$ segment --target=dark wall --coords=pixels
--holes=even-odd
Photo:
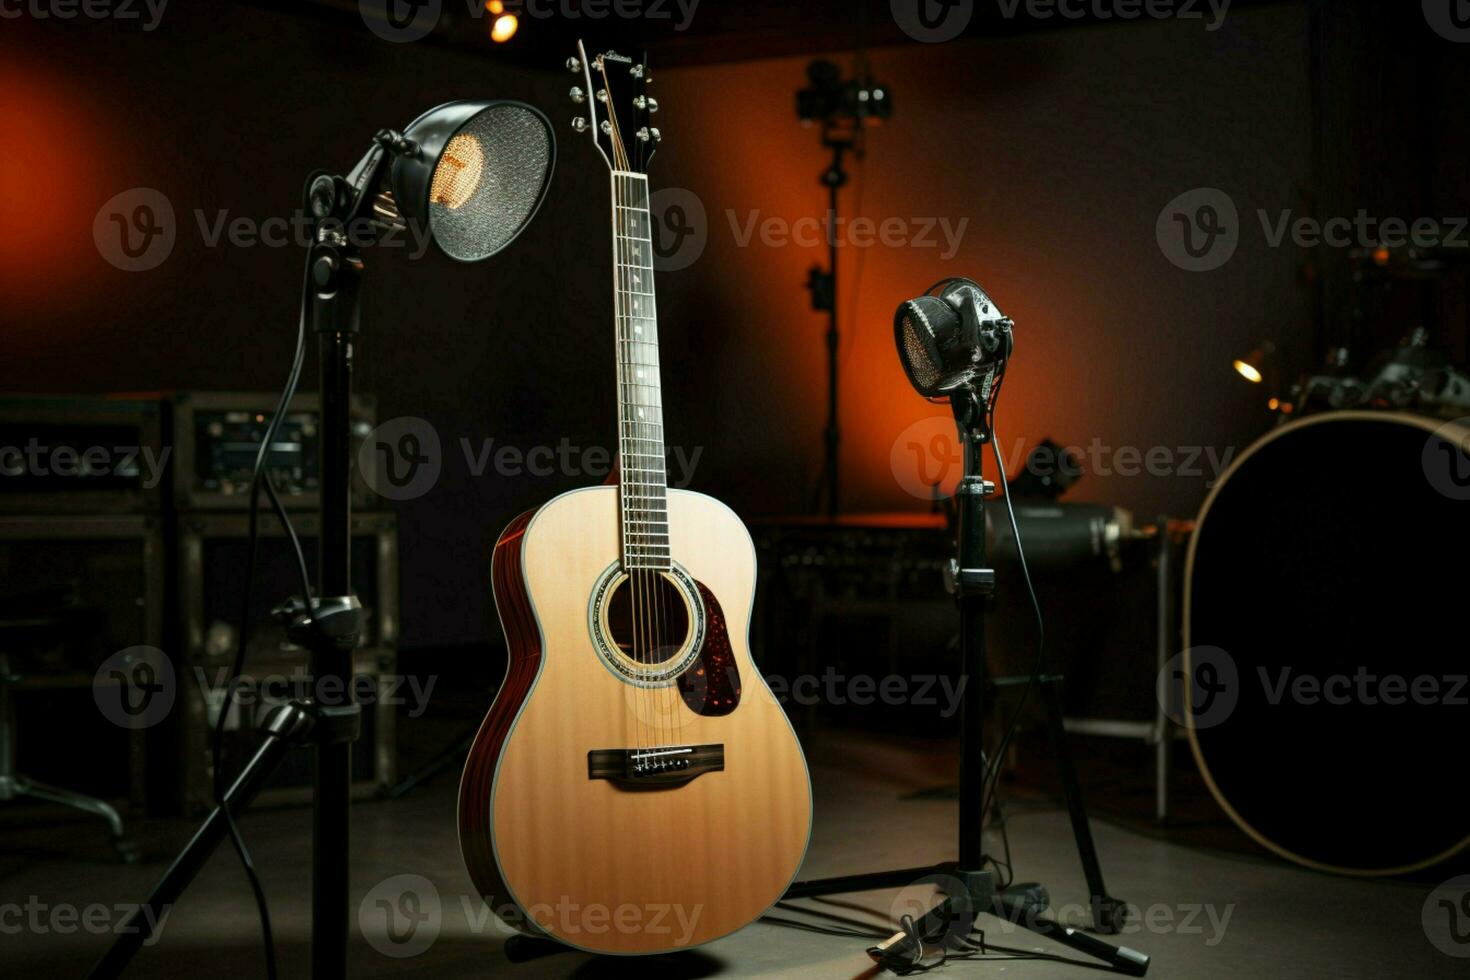
[[[263,218],[292,212],[309,171],[351,166],[379,126],[405,124],[424,108],[457,97],[492,95],[541,105],[557,124],[561,155],[552,191],[536,222],[499,258],[465,268],[436,255],[370,254],[359,384],[379,397],[380,417],[421,416],[438,430],[445,453],[442,479],[426,497],[400,504],[405,646],[474,642],[493,635],[487,558],[496,533],[514,513],[602,476],[578,471],[514,478],[471,475],[460,444],[609,446],[614,434],[604,164],[567,125],[566,74],[523,70],[454,47],[383,43],[350,17],[316,17],[245,5],[173,3],[155,32],[112,23],[7,23],[0,87],[7,138],[0,261],[7,337],[0,387],[49,393],[180,388],[275,389],[282,382],[294,330],[302,249],[206,245],[195,213]],[[1233,12],[1214,33],[1198,22],[1146,22],[874,50],[872,68],[894,93],[896,117],[872,138],[841,205],[848,215],[969,223],[953,257],[941,247],[847,247],[842,254],[845,509],[853,511],[923,508],[904,487],[907,429],[944,413],[908,390],[890,349],[892,307],[943,274],[977,276],[1017,322],[1018,353],[999,416],[1008,452],[1048,435],[1066,444],[1108,446],[1103,465],[1119,466],[1118,448],[1167,450],[1176,471],[1192,458],[1200,474],[1086,476],[1076,497],[1187,516],[1200,504],[1211,469],[1198,449],[1241,450],[1266,425],[1260,394],[1232,376],[1228,361],[1266,335],[1304,356],[1311,348],[1312,299],[1300,250],[1267,246],[1254,213],[1303,208],[1313,133],[1307,7],[1289,3]],[[807,506],[820,459],[823,324],[801,286],[821,247],[739,245],[735,228],[820,214],[825,151],[791,111],[806,58],[671,69],[657,73],[664,146],[654,166],[653,187],[687,189],[705,211],[705,249],[694,264],[658,278],[670,443],[702,454],[691,486],[723,497],[747,515],[797,512]],[[151,272],[123,273],[100,259],[92,239],[93,216],[110,196],[136,186],[163,191],[177,213],[178,241],[169,259]],[[1154,232],[1168,200],[1198,186],[1224,189],[1243,217],[1237,254],[1221,270],[1195,274],[1168,262]]]

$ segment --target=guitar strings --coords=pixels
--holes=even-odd
[[[633,624],[633,658],[648,675],[656,677],[670,657],[668,627],[674,620],[668,606],[673,580],[652,554],[657,548],[652,528],[663,525],[664,549],[669,551],[666,481],[662,476],[663,462],[659,458],[657,466],[626,466],[620,476],[625,559]],[[616,115],[608,102],[607,115],[615,166],[625,172],[613,175],[615,281],[618,287],[619,337],[618,378],[626,403],[639,413],[638,417],[620,421],[620,432],[634,443],[628,454],[636,460],[655,456],[641,452],[641,444],[648,441],[662,447],[662,440],[646,439],[640,390],[647,386],[627,377],[622,346],[627,343],[628,364],[643,365],[636,351],[634,338],[621,328],[635,318],[656,322],[656,306],[640,314],[633,286],[642,284],[643,263],[636,265],[639,281],[623,282],[625,273],[632,281],[633,274],[623,257],[626,247],[622,241],[652,241],[651,215],[646,187],[633,174]],[[635,685],[635,701],[642,709],[637,730],[641,751],[646,751],[645,734],[655,747],[676,744],[682,731],[677,681],[655,680]],[[652,490],[654,480],[632,475],[646,473],[659,476],[659,494],[640,493],[640,484]],[[625,229],[623,214],[644,214],[645,226],[640,227],[635,217]],[[611,92],[604,64],[599,66],[605,92]],[[650,341],[656,356],[648,366],[658,373],[656,338]],[[656,514],[651,504],[661,497],[665,505],[661,515]],[[661,427],[662,413],[659,403],[658,419],[652,424]],[[653,297],[653,283],[649,281],[648,296]],[[625,230],[636,233],[623,236]],[[648,256],[651,272],[652,254]]]
[[[615,272],[619,295],[619,310],[623,321],[619,325],[619,368],[622,378],[624,402],[634,414],[622,422],[627,453],[620,479],[624,508],[621,516],[625,532],[625,558],[633,622],[633,657],[645,676],[651,659],[651,625],[648,614],[648,577],[642,568],[643,538],[638,501],[638,467],[627,465],[638,460],[641,427],[636,415],[639,405],[636,383],[628,376],[623,363],[637,364],[631,333],[625,329],[632,319],[632,301],[625,279],[627,264],[623,257],[626,247],[623,242],[634,237],[625,233],[635,230],[627,226],[627,178],[615,174],[613,178],[617,268]],[[646,753],[660,742],[659,722],[656,712],[656,694],[645,689],[645,678],[640,677],[633,695],[639,731],[640,752]],[[620,165],[625,161],[616,125],[612,121],[614,156]]]
[[[636,525],[643,523],[630,516],[628,486],[631,478],[634,488],[633,499],[637,500],[636,479],[626,471],[638,472],[638,467],[628,467],[625,462],[620,478],[624,506],[622,517],[626,535],[624,554],[633,610],[634,632],[633,641],[635,662],[643,664],[645,675],[651,662],[646,573],[641,575],[636,553],[648,549],[629,546],[641,544],[642,532]],[[623,281],[627,263],[621,260],[623,248],[624,215],[627,211],[625,177],[614,174],[612,179],[615,221],[615,279],[620,293],[619,304],[625,326],[633,314],[622,304],[632,305]],[[631,169],[611,99],[611,86],[606,73],[606,66],[603,62],[599,67],[604,91],[609,93],[606,111],[615,166],[626,173]],[[645,691],[642,677],[633,695],[640,708],[642,731],[648,731],[650,745],[643,746],[644,751],[660,742],[660,721],[656,714],[657,694]],[[619,349],[619,357],[625,400],[637,412],[639,405],[634,384],[621,369],[623,351]],[[639,458],[637,446],[640,441],[641,427],[635,416],[626,423],[632,428],[633,447],[629,454],[635,460]],[[629,363],[635,363],[632,335],[627,333]],[[644,649],[640,656],[637,647],[641,637]],[[653,713],[651,731],[646,717]],[[635,525],[632,531],[626,531],[630,524]]]

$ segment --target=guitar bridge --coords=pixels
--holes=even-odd
[[[641,749],[600,749],[588,751],[589,779],[606,779],[630,787],[683,784],[707,772],[723,771],[724,767],[724,750],[722,744],[691,746],[666,746]]]

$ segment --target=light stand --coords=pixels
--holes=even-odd
[[[827,220],[828,265],[825,271],[815,265],[809,270],[807,286],[811,293],[813,311],[828,313],[828,326],[825,336],[828,387],[827,416],[823,432],[824,448],[822,483],[819,492],[819,501],[824,500],[827,516],[835,517],[840,510],[839,457],[840,438],[839,419],[839,359],[840,341],[837,296],[837,274],[838,266],[837,221],[839,192],[849,179],[843,164],[845,154],[854,148],[854,140],[830,131],[824,132],[823,145],[832,150],[832,162],[820,178],[829,193]]]
[[[986,667],[985,607],[996,586],[995,571],[987,566],[984,500],[996,487],[983,476],[983,451],[992,439],[983,398],[998,381],[996,364],[1009,358],[1013,344],[1012,325],[969,280],[947,280],[936,286],[955,287],[943,298],[931,295],[901,306],[895,323],[899,350],[910,379],[923,395],[948,397],[964,447],[964,472],[956,491],[958,515],[957,555],[947,568],[946,583],[959,608],[963,688],[958,818],[958,860],[938,865],[796,882],[785,893],[787,899],[900,887],[926,881],[949,884],[948,893],[915,924],[869,950],[876,960],[890,966],[905,966],[920,956],[925,942],[939,936],[963,943],[980,913],[985,911],[1098,959],[1129,975],[1144,976],[1150,958],[1049,919],[1042,914],[1049,900],[1044,889],[1035,885],[1000,891],[986,864],[982,835],[990,772],[982,750]],[[1074,771],[1062,739],[1060,706],[1055,696],[1043,697],[1062,769],[1064,790],[1091,897],[1094,925],[1100,932],[1115,933],[1122,929],[1125,905],[1107,895]],[[918,339],[906,335],[918,328],[925,332]],[[1045,677],[1036,677],[1045,691]]]
[[[312,697],[275,706],[260,725],[263,739],[253,756],[141,906],[124,922],[116,940],[88,976],[116,977],[144,944],[229,831],[228,816],[246,808],[292,746],[311,744],[314,749],[312,848],[312,976],[318,980],[345,980],[350,926],[350,855],[351,745],[361,730],[361,708],[353,701],[352,656],[362,633],[362,609],[351,587],[351,402],[355,344],[360,331],[360,298],[364,267],[358,243],[405,229],[404,218],[425,221],[442,251],[461,262],[492,256],[518,235],[543,200],[554,161],[554,140],[544,115],[517,102],[452,102],[421,115],[404,133],[382,129],[368,152],[346,177],[317,173],[308,182],[305,198],[313,230],[302,304],[303,326],[318,337],[321,388],[319,597],[290,599],[273,610],[291,641],[309,651]],[[514,159],[522,169],[511,173],[492,172],[495,159]],[[487,216],[500,218],[494,233],[485,232]],[[392,190],[380,193],[391,167]],[[511,144],[522,153],[502,152]]]
[[[309,744],[314,748],[312,863],[312,976],[321,980],[345,980],[349,905],[351,744],[360,732],[360,707],[352,700],[352,657],[362,630],[361,605],[351,591],[350,570],[351,479],[350,418],[353,343],[358,332],[363,262],[341,229],[350,215],[337,214],[338,194],[324,194],[320,176],[308,186],[308,204],[314,209],[313,242],[303,304],[309,329],[319,337],[321,396],[319,597],[312,597],[309,615],[304,601],[296,597],[273,610],[286,626],[288,638],[309,651],[313,696],[274,707],[261,726],[263,741],[225,795],[225,805],[212,811],[148,896],[127,920],[113,945],[91,971],[90,977],[115,977],[151,937],[156,927],[229,832],[224,809],[234,814],[244,810],[293,746]],[[375,186],[388,157],[380,152],[370,167],[368,186]]]
[[[837,296],[838,242],[838,191],[847,184],[848,175],[843,165],[846,153],[855,151],[861,159],[860,141],[865,127],[891,117],[892,101],[887,90],[866,73],[866,58],[859,76],[844,82],[836,65],[823,59],[811,62],[807,69],[810,86],[797,93],[797,114],[803,124],[821,123],[823,145],[833,152],[831,165],[821,174],[820,181],[828,190],[827,226],[828,268],[811,267],[806,285],[810,291],[813,311],[828,313],[828,326],[825,336],[828,387],[827,418],[823,433],[824,449],[822,477],[817,496],[818,509],[824,506],[827,517],[835,517],[840,511],[839,426],[839,363],[840,341]],[[860,49],[864,13],[860,11]]]

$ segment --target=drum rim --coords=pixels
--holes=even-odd
[[[1446,420],[1400,412],[1353,410],[1343,410],[1323,413],[1284,424],[1259,438],[1234,460],[1210,490],[1195,520],[1186,555],[1183,590],[1184,691],[1182,701],[1187,723],[1184,727],[1195,762],[1212,796],[1236,825],[1259,844],[1278,856],[1316,870],[1349,876],[1380,877],[1407,875],[1436,866],[1470,846],[1470,834],[1440,853],[1416,863],[1386,868],[1369,868],[1335,865],[1305,857],[1270,840],[1246,820],[1229,802],[1215,781],[1200,747],[1193,722],[1192,698],[1189,685],[1192,674],[1189,652],[1192,647],[1192,587],[1197,545],[1206,520],[1217,496],[1240,467],[1265,446],[1286,435],[1310,426],[1335,421],[1392,421],[1410,425],[1432,433],[1447,429],[1458,430],[1470,437],[1470,428],[1454,420]]]

